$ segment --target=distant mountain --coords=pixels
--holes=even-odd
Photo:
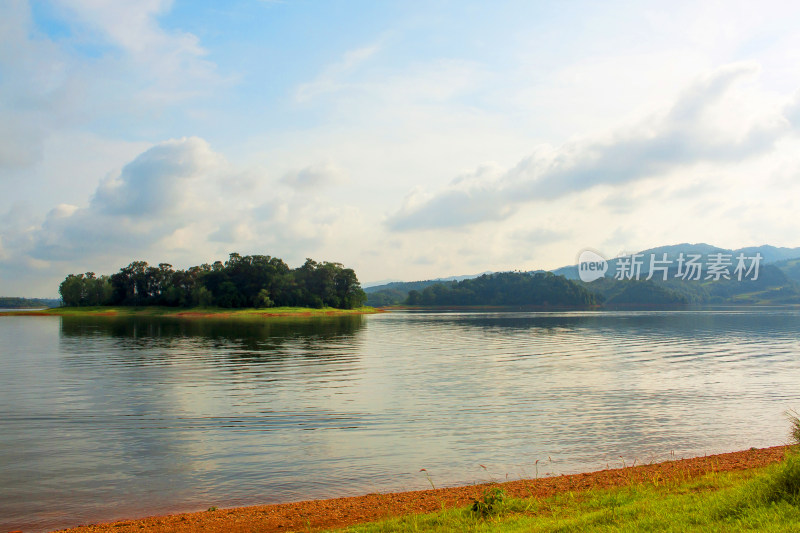
[[[796,258],[792,259],[785,259],[771,264],[779,269],[793,282],[800,284],[800,258]]]
[[[386,285],[391,283],[402,282],[402,280],[396,279],[387,279],[383,280],[369,282],[365,282],[360,284],[363,290],[367,291],[366,290],[370,288],[375,287]]]
[[[655,276],[650,280],[619,280],[612,277],[606,277],[590,282],[574,281],[604,297],[606,307],[625,306],[656,306],[682,304],[708,305],[773,305],[800,304],[800,286],[785,275],[782,270],[772,264],[761,266],[757,280],[748,279],[740,281],[734,278],[730,280],[685,280],[673,278],[676,271],[670,271],[667,281]]]
[[[770,245],[754,246],[730,250],[703,243],[684,243],[674,245],[663,246],[645,250],[636,253],[644,256],[648,261],[651,254],[659,261],[666,252],[668,261],[675,262],[682,252],[685,256],[692,254],[698,254],[704,257],[716,253],[728,254],[735,258],[741,253],[748,257],[755,256],[756,252],[762,255],[762,265],[793,259],[800,258],[800,248],[775,247]],[[568,279],[579,280],[578,265],[571,265],[552,270],[555,275],[563,275]],[[613,277],[617,271],[620,259],[630,258],[630,254],[617,258],[608,259],[608,270],[605,277]],[[646,260],[641,268],[642,275],[649,273],[649,265]]]
[[[775,247],[767,245],[756,247],[747,247],[735,250],[736,255],[742,251],[746,255],[752,255],[757,252],[761,254],[766,263],[772,263],[792,259],[800,258],[800,248]]]
[[[750,247],[733,250],[721,248],[702,243],[698,244],[685,243],[636,252],[642,256],[641,272],[638,279],[615,279],[621,261],[630,261],[630,255],[608,261],[608,269],[604,277],[584,284],[587,289],[595,291],[603,296],[607,307],[622,305],[668,305],[672,303],[728,305],[767,305],[800,304],[800,248],[779,248],[771,246]],[[679,271],[678,257],[682,252],[686,258],[696,253],[701,256],[702,269],[698,280],[691,276],[685,279]],[[739,253],[750,259],[761,253],[757,279],[754,271],[748,276],[743,272],[741,281],[735,272]],[[709,276],[711,260],[717,253],[730,256],[726,271],[729,278]],[[666,253],[666,279],[664,270],[655,270],[651,279],[647,281],[650,271],[650,257],[660,262],[664,257]],[[578,265],[559,269],[555,272],[578,277]],[[745,266],[752,265],[749,259]]]

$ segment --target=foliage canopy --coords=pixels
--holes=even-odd
[[[339,263],[325,262],[319,263],[309,258],[301,267],[292,270],[281,259],[263,255],[243,256],[233,252],[227,261],[191,267],[185,270],[174,270],[171,264],[161,263],[156,267],[142,261],[134,261],[115,274],[99,276],[92,272],[68,275],[60,285],[59,292],[65,306],[96,306],[100,305],[131,306],[157,305],[178,307],[209,306],[228,308],[263,308],[275,306],[350,309],[362,306],[366,298],[354,271]]]

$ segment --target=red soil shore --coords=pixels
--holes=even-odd
[[[128,520],[114,523],[86,525],[62,531],[73,533],[106,532],[138,532],[142,531],[171,532],[203,531],[208,532],[268,532],[311,531],[362,523],[405,514],[434,512],[446,507],[466,506],[481,496],[487,484],[429,490],[381,494],[368,494],[363,496],[216,510]],[[503,488],[510,496],[544,498],[563,492],[616,487],[645,482],[691,479],[712,472],[731,471],[762,467],[782,460],[788,447],[779,446],[667,462],[564,476],[514,481],[492,485]]]

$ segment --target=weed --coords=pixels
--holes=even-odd
[[[488,470],[488,469],[485,465],[481,464],[478,465],[485,471],[486,471],[487,475],[489,475],[490,482],[495,483],[497,482],[494,477]]]
[[[436,488],[433,482],[431,477],[428,472],[425,468],[420,469],[420,472],[425,472],[425,475],[428,481],[432,488],[433,489],[435,490]]]
[[[473,512],[484,518],[497,513],[501,510],[507,497],[506,493],[502,489],[495,487],[496,488],[486,489],[484,492],[481,500],[475,499],[471,508]]]
[[[788,453],[783,463],[767,479],[761,490],[761,496],[766,502],[773,503],[783,501],[795,505],[800,504],[800,456]]]
[[[796,446],[800,446],[800,416],[797,411],[789,410],[785,413],[791,424],[790,435],[792,440],[791,444]]]
[[[795,508],[800,507],[800,455],[793,453],[788,453],[783,462],[770,468],[763,474],[748,482],[731,495],[725,503],[714,513],[719,517],[740,517],[748,513],[752,513],[760,509],[784,505]]]

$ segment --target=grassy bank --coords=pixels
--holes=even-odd
[[[442,503],[440,511],[432,513],[414,513],[334,530],[360,533],[422,531],[438,532],[465,531],[541,532],[570,531],[800,531],[800,416],[795,411],[788,411],[792,447],[785,448],[783,459],[780,463],[756,466],[753,455],[723,454],[711,463],[711,469],[692,475],[690,470],[653,469],[649,467],[623,468],[616,485],[596,485],[582,490],[571,482],[567,489],[548,494],[536,494],[534,484],[526,485],[527,495],[507,491],[504,485],[489,485],[466,507],[448,507]]]
[[[16,311],[0,313],[0,316],[71,316],[78,317],[83,316],[92,317],[101,316],[124,317],[169,317],[189,319],[215,318],[252,319],[259,319],[275,317],[313,317],[336,316],[377,313],[379,311],[371,307],[362,307],[354,309],[283,307],[255,309],[199,308],[151,307],[63,307],[33,311]]]
[[[614,488],[574,492],[570,490],[544,499],[508,497],[503,489],[490,487],[470,506],[427,514],[411,514],[396,518],[334,530],[360,533],[422,531],[438,532],[485,531],[521,532],[538,531],[712,531],[800,531],[800,456],[791,453],[782,463],[770,467],[733,472],[711,472],[694,479],[651,480]]]

